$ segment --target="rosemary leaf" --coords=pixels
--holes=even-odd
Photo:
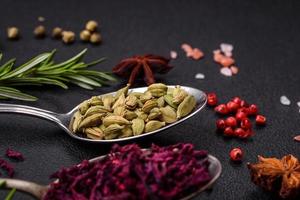
[[[102,85],[97,82],[91,79],[81,75],[72,74],[74,75],[69,75],[65,76],[71,79],[74,79],[81,82],[94,86],[99,87]]]
[[[13,88],[14,86],[35,85],[33,86],[51,85],[55,85],[63,88],[68,89],[67,83],[72,83],[83,88],[91,90],[95,87],[100,87],[104,85],[108,85],[109,82],[117,80],[109,73],[92,70],[87,70],[87,68],[105,61],[105,57],[88,63],[82,61],[83,57],[87,51],[85,48],[83,51],[69,59],[58,64],[53,60],[56,50],[38,55],[24,64],[14,69],[15,60],[13,59],[0,66],[0,99],[9,98],[30,101],[35,101],[37,98],[24,93],[19,90]]]
[[[40,68],[42,70],[44,70],[44,68],[47,70],[51,70],[53,69],[60,68],[69,64],[73,62],[75,63],[83,57],[87,50],[88,49],[84,49],[84,50],[80,52],[80,53],[68,60],[58,64],[52,66],[48,66],[48,68],[45,64],[45,66]]]
[[[14,65],[15,59],[10,59],[12,60],[7,61],[5,64],[0,67],[0,77],[5,74],[11,70],[13,65]]]
[[[20,91],[13,88],[4,87],[0,86],[0,95],[1,97],[5,97],[19,100],[28,101],[36,101],[37,99],[36,97],[23,93]]]
[[[26,63],[19,67],[7,74],[0,78],[0,80],[8,79],[9,78],[16,77],[18,75],[23,73],[39,64],[43,61],[48,58],[50,54],[48,53],[44,53],[46,54],[42,54],[34,58],[27,63]]]
[[[93,87],[85,83],[78,81],[74,80],[70,80],[70,82],[76,85],[85,89],[91,90],[95,89]]]

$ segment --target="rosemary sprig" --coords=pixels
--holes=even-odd
[[[83,51],[71,58],[61,63],[55,63],[53,59],[56,50],[38,55],[27,62],[18,67],[14,67],[15,63],[15,59],[12,59],[0,66],[0,99],[15,99],[27,101],[35,101],[38,99],[31,95],[22,92],[14,87],[16,86],[33,85],[39,86],[46,85],[54,85],[59,86],[65,89],[68,89],[67,84],[71,83],[79,86],[83,88],[91,90],[97,87],[108,84],[109,81],[115,81],[116,79],[109,73],[92,70],[87,70],[87,68],[100,63],[106,59],[104,58],[88,63],[82,61],[83,57],[87,51],[85,48]],[[0,61],[3,55],[0,52]]]

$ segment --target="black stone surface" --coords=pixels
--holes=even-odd
[[[295,103],[300,100],[300,71],[299,67],[300,43],[300,1],[267,0],[263,1],[221,1],[213,0],[207,1],[193,0],[141,1],[137,0],[117,1],[106,0],[100,1],[74,1],[66,0],[38,1],[28,0],[24,1],[0,0],[0,51],[4,53],[4,60],[15,57],[20,63],[42,52],[58,48],[57,59],[65,59],[85,48],[89,49],[86,60],[92,60],[103,56],[108,57],[108,61],[94,68],[101,70],[110,70],[120,59],[136,54],[152,53],[168,56],[170,50],[176,50],[180,56],[171,63],[176,67],[168,74],[161,77],[161,81],[170,84],[180,84],[194,87],[207,91],[215,91],[219,96],[221,101],[226,101],[235,96],[240,96],[250,102],[256,103],[269,120],[266,128],[256,129],[256,134],[251,140],[245,141],[234,139],[226,139],[215,133],[215,121],[218,117],[208,108],[191,119],[173,128],[145,140],[136,141],[143,147],[147,147],[152,143],[163,145],[169,145],[181,142],[190,142],[200,149],[206,149],[221,160],[223,167],[223,173],[211,191],[200,195],[195,199],[228,199],[247,200],[276,199],[274,196],[259,189],[251,183],[246,165],[247,162],[255,162],[257,155],[280,157],[290,153],[300,157],[300,143],[293,141],[293,136],[300,134],[299,109]],[[0,157],[4,157],[6,148],[10,147],[23,153],[26,159],[24,162],[14,163],[16,170],[15,178],[29,180],[44,184],[49,183],[49,175],[61,167],[73,165],[85,159],[108,153],[110,145],[89,144],[74,140],[67,135],[56,125],[39,119],[13,114],[0,114]],[[63,113],[68,111],[77,104],[93,95],[109,92],[121,87],[121,83],[110,87],[105,87],[90,91],[71,86],[69,90],[52,87],[23,87],[24,91],[41,98],[34,103],[15,101],[8,102],[28,105]],[[44,23],[49,31],[56,25],[77,33],[83,28],[86,21],[92,19],[100,21],[103,44],[97,47],[77,41],[72,45],[66,45],[48,38],[41,40],[35,40],[31,31],[40,23],[36,20],[39,15],[47,18]],[[219,66],[212,61],[212,52],[223,41],[234,45],[234,56],[241,73],[229,79],[219,74]],[[184,41],[205,51],[205,58],[200,61],[194,61],[186,58],[180,47]],[[228,156],[230,149],[239,146],[245,150],[244,162],[239,165],[231,164]],[[13,25],[20,27],[22,38],[18,41],[12,42],[6,40],[6,28]],[[292,106],[282,106],[279,101],[280,95],[287,95],[292,101]],[[30,196],[18,193],[14,199],[30,200]],[[194,75],[200,72],[206,75],[205,80],[195,80]],[[6,192],[0,191],[0,198],[3,199]]]

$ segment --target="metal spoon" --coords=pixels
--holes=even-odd
[[[0,182],[5,180],[5,187],[8,188],[15,188],[20,191],[30,194],[37,199],[43,199],[49,188],[49,185],[46,186],[42,185],[32,182],[22,180],[5,178],[0,178]],[[188,200],[194,197],[203,191],[212,187],[213,183],[218,179],[222,171],[222,167],[220,161],[215,157],[211,155],[208,155],[208,160],[210,164],[209,167],[209,172],[212,178],[208,183],[202,186],[196,191],[181,199],[182,200]],[[90,162],[93,162],[98,161],[105,158],[107,156],[105,155],[90,160]]]
[[[35,116],[41,118],[51,121],[57,124],[67,133],[72,137],[76,139],[88,142],[103,143],[108,143],[125,141],[148,136],[169,128],[178,124],[186,120],[191,117],[197,113],[206,105],[207,99],[206,95],[203,91],[190,87],[184,86],[180,86],[185,90],[196,98],[197,103],[195,110],[185,117],[173,123],[154,131],[135,136],[117,139],[103,140],[98,140],[86,138],[81,137],[75,134],[68,128],[71,121],[73,114],[78,110],[78,105],[69,112],[65,114],[60,114],[38,108],[21,105],[9,104],[0,104],[0,113],[17,113]],[[129,92],[143,92],[147,90],[147,87],[141,87],[139,88],[134,88],[129,90]],[[104,94],[98,96],[102,96],[112,94],[114,95],[116,92]],[[170,87],[176,87],[174,86],[167,86]]]

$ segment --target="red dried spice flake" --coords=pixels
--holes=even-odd
[[[24,159],[23,155],[21,155],[23,154],[17,151],[11,150],[13,149],[8,148],[6,151],[6,156],[10,158],[17,159],[15,160],[23,161]]]
[[[153,144],[150,150],[145,151],[135,144],[122,146],[114,145],[110,154],[104,159],[96,162],[90,163],[86,160],[79,165],[76,165],[69,168],[64,168],[55,173],[51,178],[57,178],[59,182],[53,182],[43,200],[82,200],[91,199],[96,200],[105,199],[107,200],[112,199],[116,200],[133,199],[145,200],[156,199],[164,199],[168,200],[175,199],[179,199],[196,190],[202,185],[208,182],[211,178],[208,171],[209,164],[206,151],[195,150],[193,144],[179,144],[166,147],[160,147]]]
[[[14,168],[10,163],[6,161],[1,158],[0,159],[0,168],[6,171],[7,172],[9,177],[13,177],[14,175]]]

